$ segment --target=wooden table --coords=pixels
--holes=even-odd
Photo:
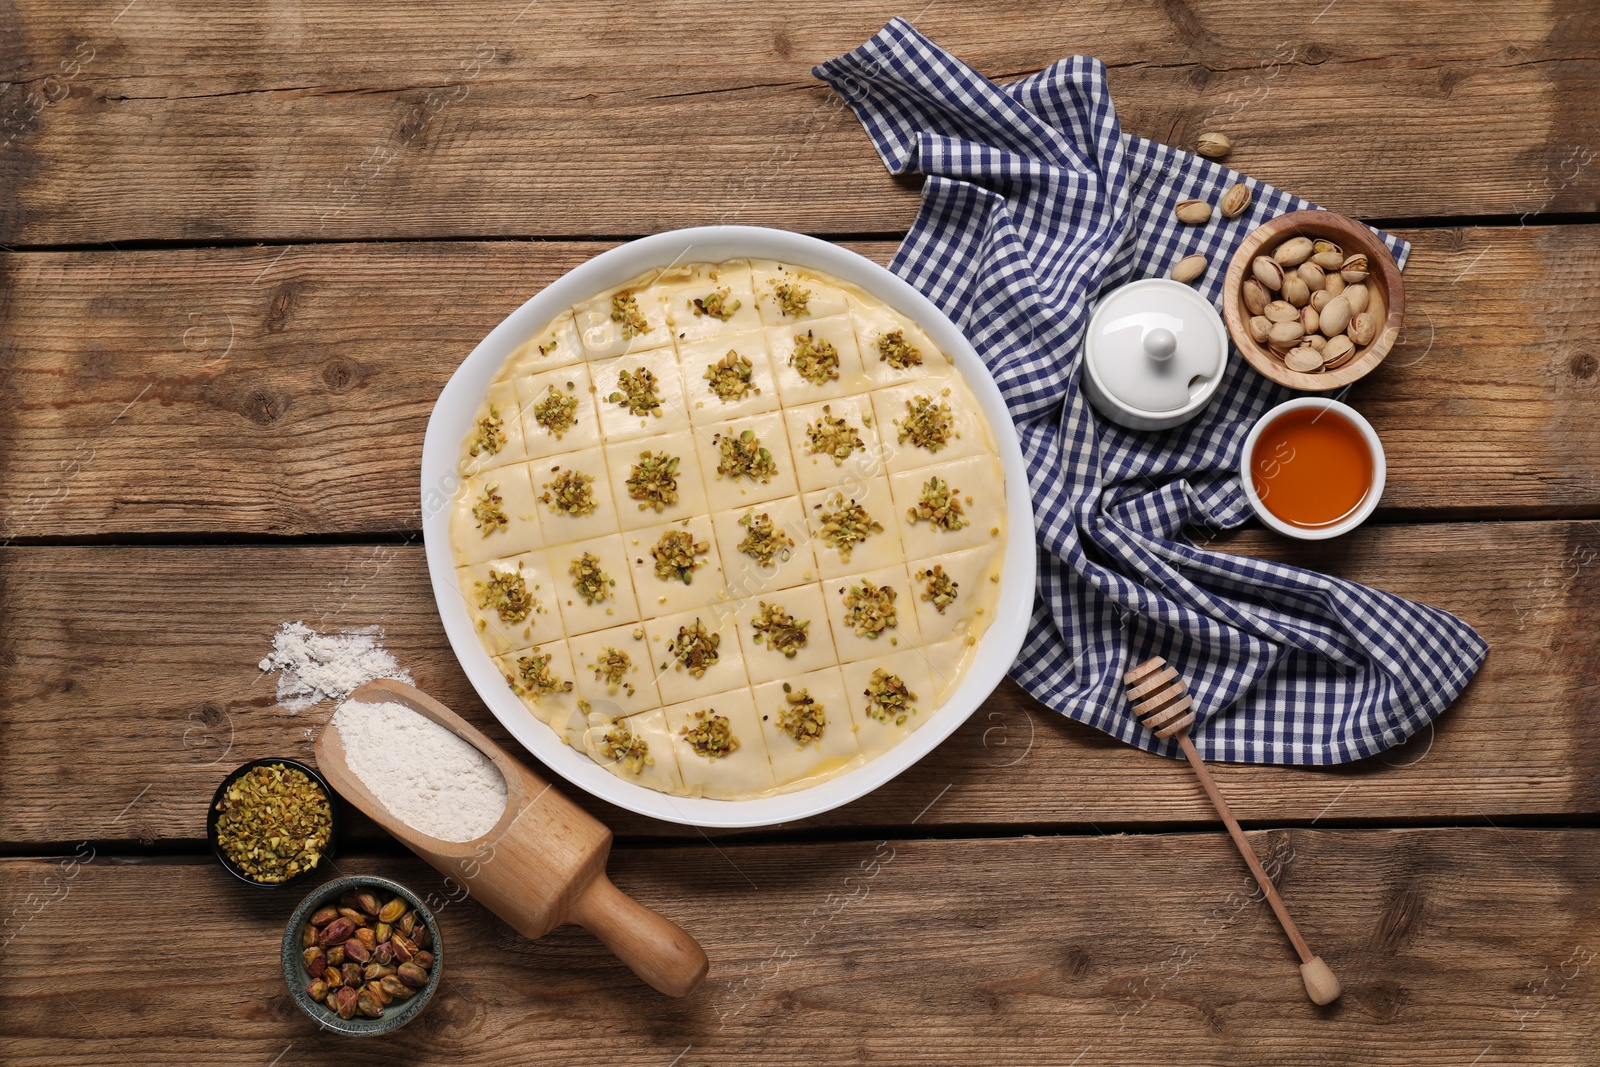
[[[292,5],[16,0],[0,16],[0,508],[0,1059],[12,1064],[581,1063],[1592,1064],[1600,1054],[1600,741],[1595,624],[1600,604],[1600,227],[1600,15],[1588,0],[1012,3],[603,4],[564,2]],[[445,988],[418,1024],[383,1042],[325,1037],[290,1005],[275,948],[291,899],[235,885],[204,852],[203,808],[224,771],[257,755],[307,756],[328,707],[289,714],[254,667],[282,619],[327,629],[378,622],[420,684],[504,740],[448,652],[425,579],[416,484],[423,425],[442,384],[471,346],[508,311],[560,273],[619,240],[677,226],[738,220],[823,234],[885,261],[916,209],[918,185],[886,176],[854,119],[808,70],[919,6],[918,26],[994,78],[1016,77],[1078,50],[1105,59],[1125,129],[1184,146],[1212,127],[1236,139],[1231,165],[1412,240],[1406,343],[1351,394],[1389,448],[1390,486],[1375,522],[1333,545],[1301,548],[1252,530],[1218,542],[1225,550],[1294,560],[1448,608],[1481,629],[1493,651],[1463,700],[1412,744],[1361,764],[1322,771],[1218,766],[1217,773],[1311,941],[1345,979],[1344,1000],[1323,1010],[1305,1002],[1291,954],[1186,767],[1137,753],[1042,709],[1009,684],[923,763],[864,801],[797,826],[714,837],[585,802],[619,832],[614,879],[698,935],[714,962],[706,987],[685,1003],[655,996],[580,930],[527,942],[468,900],[441,912],[452,955]],[[366,823],[350,827],[338,868],[385,873],[442,894],[440,881]]]

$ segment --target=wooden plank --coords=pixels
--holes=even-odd
[[[0,534],[6,538],[125,533],[363,533],[417,528],[419,450],[431,406],[455,365],[500,318],[558,275],[602,249],[600,244],[430,244],[0,255]],[[1384,514],[1392,518],[1593,515],[1600,506],[1600,456],[1590,445],[1590,429],[1600,415],[1597,285],[1594,226],[1407,231],[1417,247],[1407,277],[1411,326],[1386,365],[1351,392],[1386,440],[1390,464]],[[874,241],[850,246],[884,262],[894,246]]]
[[[0,780],[6,783],[0,842],[130,839],[151,842],[202,837],[205,802],[224,773],[247,759],[275,755],[311,758],[313,733],[332,712],[328,704],[292,715],[274,703],[272,682],[255,668],[280,620],[303,619],[319,630],[382,623],[388,647],[423,687],[518,752],[478,701],[447,647],[417,546],[8,548],[0,553]],[[1218,765],[1217,775],[1241,818],[1270,823],[1356,820],[1562,818],[1600,811],[1600,729],[1592,683],[1598,663],[1589,633],[1600,601],[1600,522],[1371,527],[1319,552],[1257,534],[1236,538],[1224,547],[1322,567],[1457,612],[1484,634],[1493,649],[1482,672],[1455,708],[1407,747],[1358,764],[1325,771]],[[1003,826],[1073,827],[1216,821],[1187,765],[1141,754],[1046,710],[1008,683],[952,737],[901,777],[852,805],[803,824],[810,827]],[[589,808],[622,834],[699,838],[698,830],[652,822],[584,798]],[[371,825],[356,824],[352,837],[370,839]]]
[[[1297,1063],[1425,1066],[1590,1064],[1600,1033],[1600,985],[1592,975],[1600,931],[1590,905],[1600,876],[1597,832],[1482,829],[1256,833],[1310,942],[1342,976],[1344,998],[1323,1010],[1305,1000],[1292,954],[1222,835],[823,843],[628,851],[613,857],[613,878],[704,941],[713,969],[695,996],[675,1002],[646,989],[587,934],[569,926],[530,944],[469,901],[446,903],[439,915],[446,955],[443,987],[419,1021],[384,1042],[354,1042],[322,1033],[288,1001],[277,960],[283,920],[297,894],[275,897],[236,885],[205,859],[67,865],[62,859],[0,860],[0,916],[9,916],[0,1007],[12,1067],[201,1063],[498,1064],[989,1063],[1137,1067]],[[368,858],[342,864],[347,871],[387,875],[448,900],[442,880],[412,859]]]
[[[11,7],[1,75],[0,242],[36,244],[106,241],[629,234],[731,219],[827,233],[878,233],[905,228],[916,209],[915,184],[891,180],[843,103],[810,76],[812,65],[859,44],[902,7],[826,0],[799,8],[744,6],[735,17],[707,0],[629,8],[572,2],[321,7],[288,15],[268,4],[201,13],[158,0],[79,7],[26,0]],[[1003,80],[1036,70],[1076,50],[1102,57],[1127,131],[1184,145],[1209,127],[1237,137],[1236,167],[1349,214],[1395,217],[1594,210],[1600,175],[1593,162],[1596,12],[1585,1],[1302,5],[1267,19],[1251,0],[1215,0],[1156,8],[1129,0],[1103,5],[1032,5],[1020,34],[1013,4],[930,3],[917,25],[984,73]]]

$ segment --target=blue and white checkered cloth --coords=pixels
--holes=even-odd
[[[859,48],[814,70],[849,101],[891,173],[926,174],[920,214],[890,265],[957,322],[990,367],[1018,426],[1034,499],[1040,557],[1039,596],[1027,641],[1012,674],[1028,692],[1054,709],[1145,750],[1176,756],[1174,742],[1157,740],[1131,717],[1122,672],[1151,655],[1163,655],[1185,676],[1199,711],[1193,740],[1209,760],[1326,765],[1369,756],[1404,740],[1448,706],[1476,672],[1488,646],[1471,627],[1443,612],[1359,585],[1286,565],[1205,551],[1184,530],[1235,528],[1251,515],[1236,472],[1239,446],[1253,420],[1288,395],[1233,355],[1225,382],[1204,413],[1180,429],[1158,433],[1131,432],[1097,418],[1079,388],[1080,345],[1097,295],[1137,279],[1162,276],[1183,255],[1203,251],[1215,265],[1198,288],[1220,308],[1224,265],[1241,238],[1272,216],[1315,206],[1199,157],[1121,133],[1101,62],[1071,57],[1013,84],[995,85],[897,19]],[[1214,201],[1241,180],[1253,191],[1253,206],[1240,217],[1197,228],[1176,224],[1172,207],[1186,197]],[[1383,234],[1400,264],[1409,246]]]

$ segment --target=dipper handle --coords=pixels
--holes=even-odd
[[[567,918],[592,932],[642,979],[659,991],[672,997],[685,997],[698,988],[708,971],[708,959],[700,945],[677,925],[619,890],[602,870],[575,899]]]

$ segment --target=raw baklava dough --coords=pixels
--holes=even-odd
[[[1005,483],[990,427],[960,373],[916,325],[860,289],[816,272],[772,262],[735,260],[651,272],[561,313],[507,359],[464,442],[450,526],[459,587],[483,644],[531,715],[620,778],[672,794],[737,800],[801,788],[847,771],[885,752],[926,722],[962,679],[997,603],[1004,545]]]

